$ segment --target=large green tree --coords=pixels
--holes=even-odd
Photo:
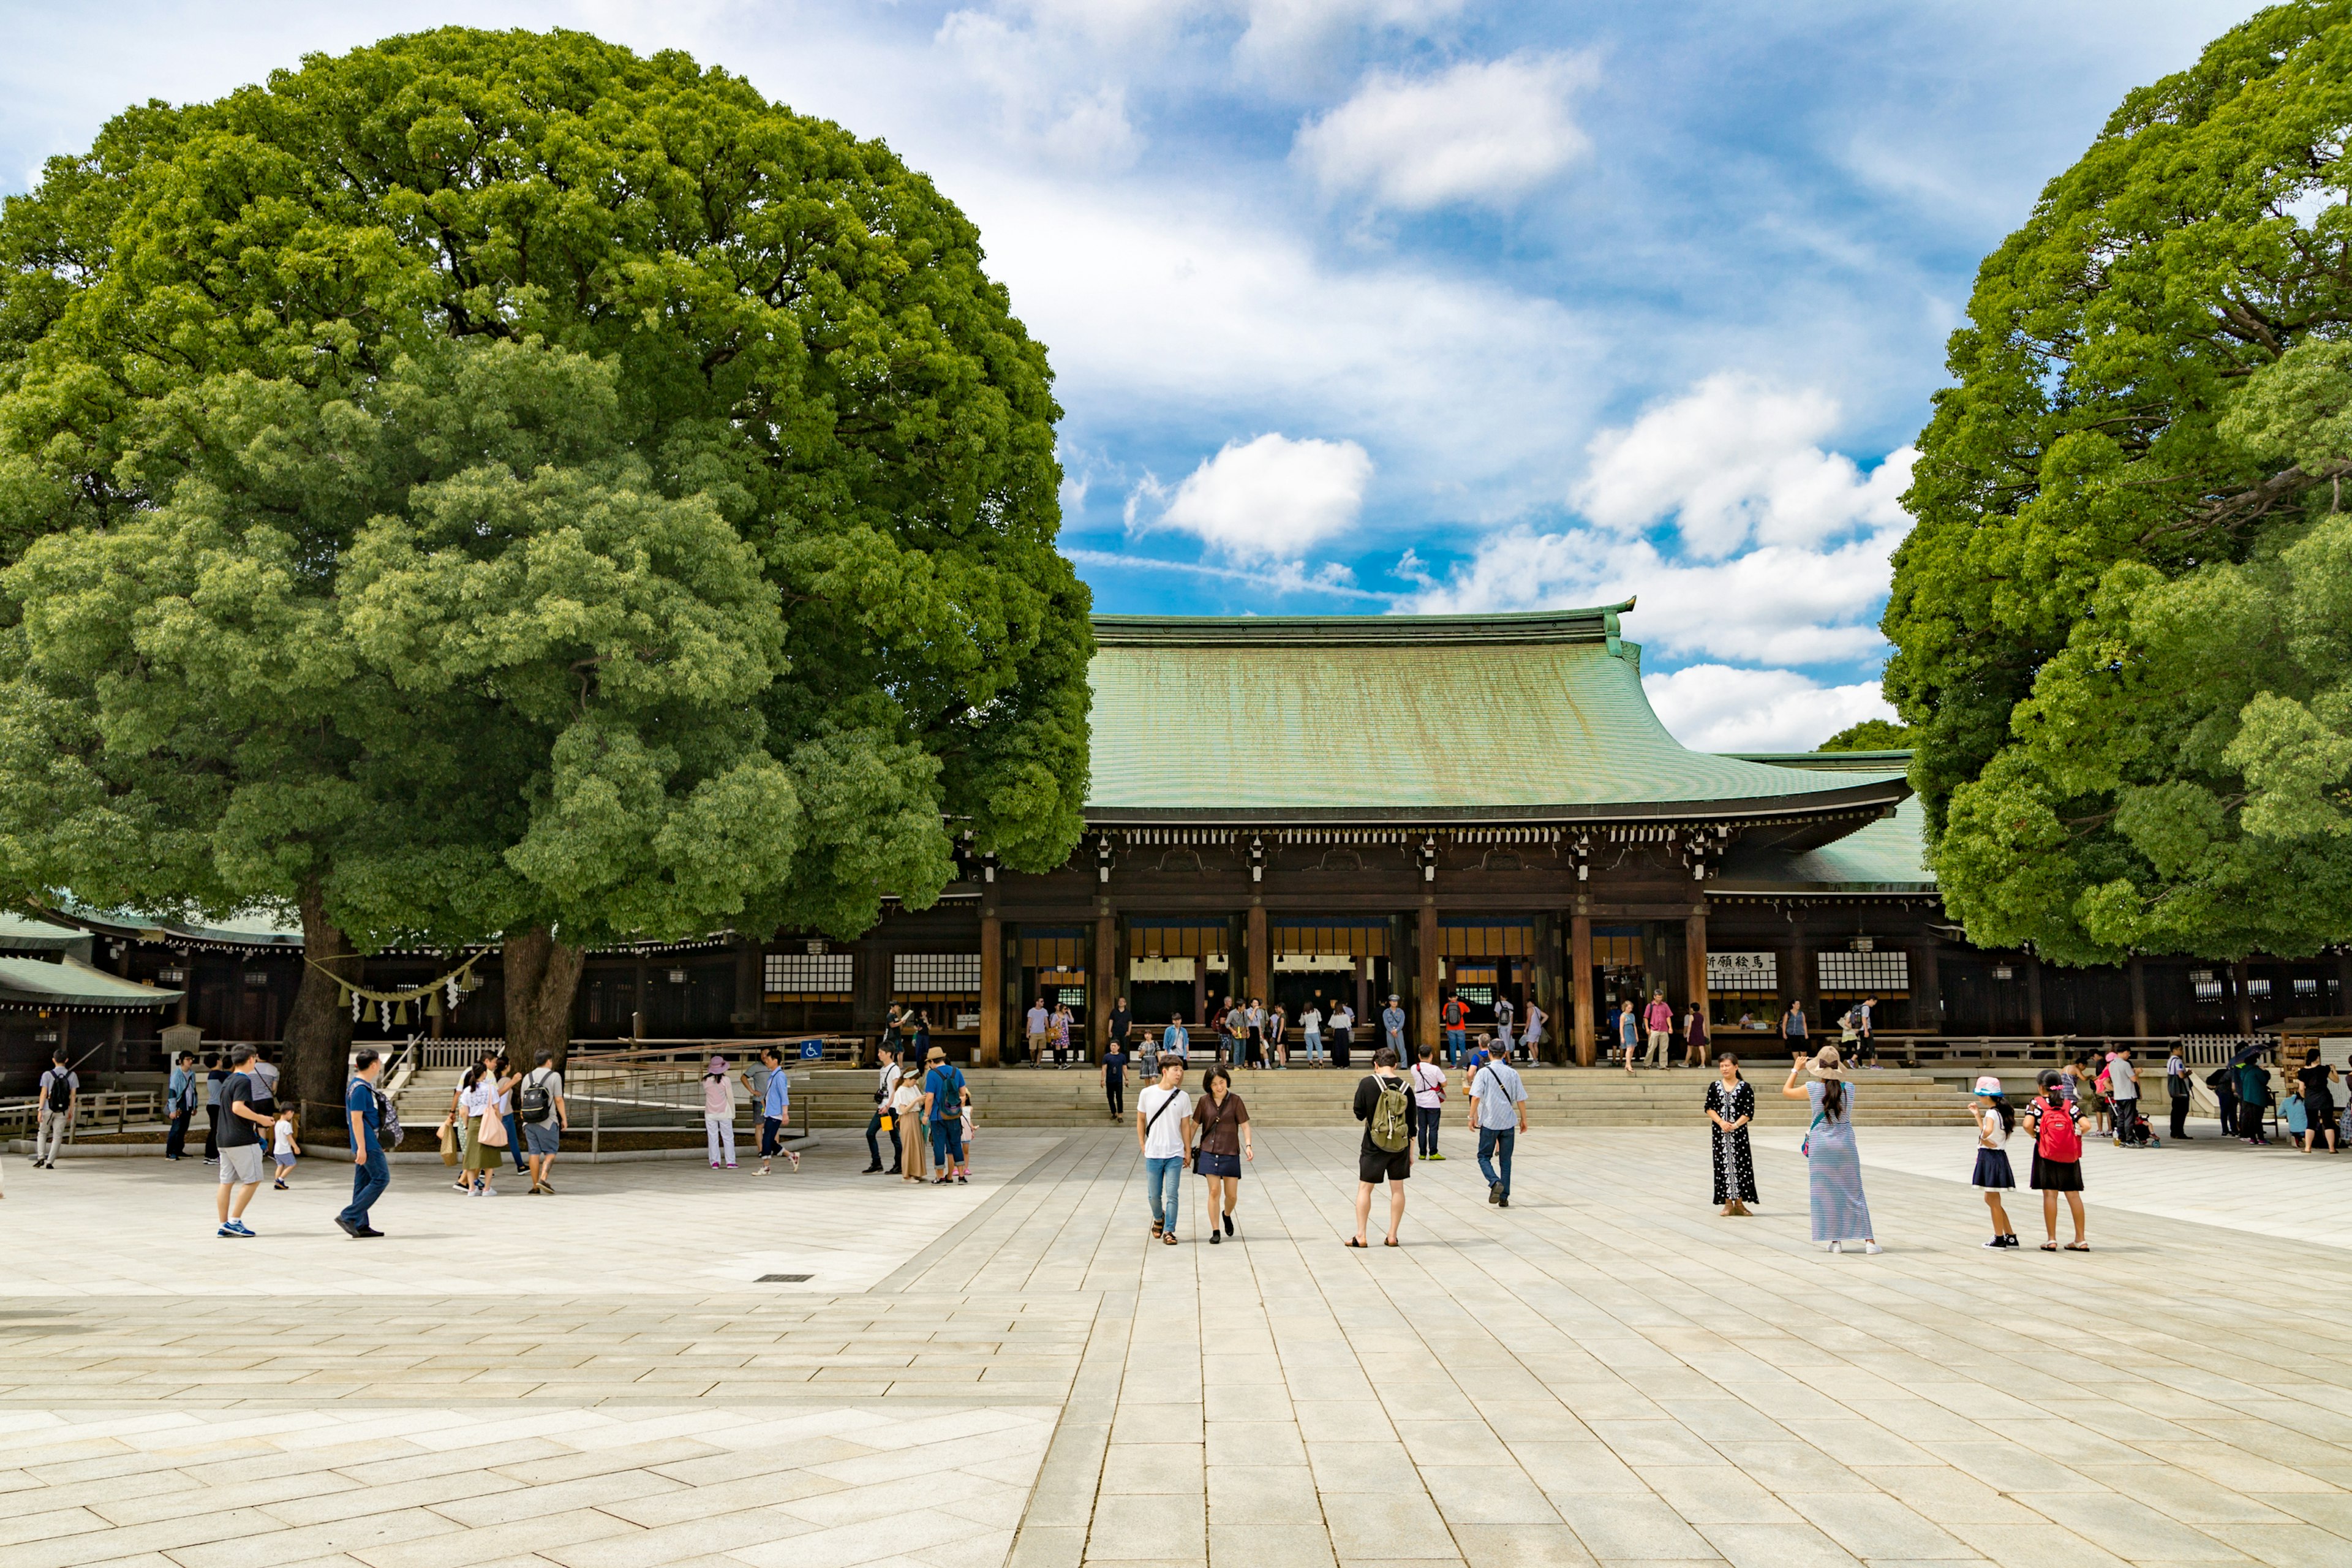
[[[1917,522],[1896,557],[1886,689],[1914,733],[1914,770],[1947,902],[1980,943],[2030,942],[2063,962],[2109,962],[2138,948],[2236,957],[2257,946],[2290,953],[2352,936],[2336,886],[2340,841],[2265,799],[2278,786],[2252,777],[2283,696],[2331,725],[2332,661],[2287,630],[2334,579],[2344,536],[2327,521],[2352,458],[2326,410],[2341,407],[2346,366],[2335,348],[2352,327],[2352,168],[2342,156],[2352,117],[2352,3],[2329,0],[2269,8],[2213,43],[2192,68],[2129,95],[2084,158],[2046,187],[2029,221],[1985,261],[1948,358],[1958,384],[1937,395],[1906,501]],[[2218,626],[2249,641],[2216,643]]]
[[[16,881],[209,909],[259,896],[300,907],[314,957],[509,918],[468,880],[486,846],[541,898],[510,938],[509,1034],[541,1037],[567,1014],[581,944],[605,930],[674,931],[676,897],[639,909],[623,891],[659,856],[666,800],[714,780],[702,743],[665,731],[636,757],[610,736],[564,749],[514,670],[562,650],[499,650],[478,628],[545,584],[523,563],[577,508],[604,506],[610,527],[585,554],[619,563],[632,529],[716,518],[749,552],[782,607],[775,654],[718,753],[768,756],[789,782],[799,821],[788,875],[739,883],[740,929],[794,923],[846,934],[870,923],[886,891],[922,903],[950,876],[950,829],[1018,868],[1057,865],[1077,835],[1086,763],[1087,595],[1060,556],[1050,373],[982,263],[974,226],[885,147],[768,102],[742,81],[671,52],[644,59],[585,36],[442,29],[304,64],[212,104],[132,109],[0,216],[0,545],[36,578],[100,545],[26,546],[46,535],[114,539],[213,506],[236,569],[216,587],[151,574],[152,596],[43,631],[15,595],[14,710],[0,804]],[[295,583],[240,651],[252,689],[332,679],[302,662],[353,659],[341,707],[317,718],[338,790],[370,767],[430,771],[411,740],[436,721],[518,748],[513,765],[411,783],[407,816],[370,789],[350,798],[386,846],[406,845],[404,907],[328,869],[309,904],[278,861],[223,852],[220,826],[245,779],[225,764],[185,765],[153,731],[112,723],[117,686],[152,678],[134,628],[97,626],[108,613],[204,631],[239,614],[244,575]],[[386,437],[433,377],[579,378],[587,365],[610,387],[602,431],[539,429],[563,449],[548,464],[475,430],[375,474],[406,486],[286,485],[272,453]],[[89,791],[114,816],[74,839],[27,813],[54,788]],[[507,824],[496,833],[439,824],[453,799]],[[515,348],[503,371],[440,349]],[[283,820],[337,804],[286,796]],[[237,423],[298,435],[232,441]],[[596,710],[620,670],[596,664]],[[296,1009],[317,1018],[323,978]]]

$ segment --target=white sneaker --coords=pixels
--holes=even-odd
[[[1883,1253],[1884,1249],[1881,1246],[1874,1241],[1868,1241],[1865,1245],[1864,1251],[1866,1255],[1878,1255]]]
[[[1827,1244],[1827,1250],[1832,1254],[1842,1254],[1843,1247],[1842,1242],[1833,1240]]]

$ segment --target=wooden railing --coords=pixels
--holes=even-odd
[[[78,1097],[72,1126],[74,1131],[104,1128],[119,1132],[131,1126],[159,1123],[165,1120],[162,1112],[163,1093],[155,1090],[131,1091],[85,1091]],[[39,1106],[38,1097],[0,1100],[0,1131],[29,1136],[37,1127]]]

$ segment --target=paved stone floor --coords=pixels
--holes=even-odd
[[[2329,1228],[2352,1163],[2226,1145],[2092,1153],[2093,1254],[1987,1253],[1962,1132],[1861,1129],[1884,1257],[1828,1257],[1806,1242],[1801,1163],[1780,1132],[1760,1141],[1761,1215],[1727,1222],[1707,1206],[1704,1135],[1652,1130],[1531,1133],[1510,1211],[1492,1209],[1466,1157],[1419,1168],[1401,1250],[1346,1251],[1353,1131],[1269,1130],[1244,1187],[1238,1245],[1207,1246],[1197,1182],[1188,1182],[1181,1247],[1149,1245],[1131,1135],[1009,1133],[986,1142],[972,1187],[919,1191],[854,1173],[864,1152],[835,1134],[791,1178],[662,1163],[572,1168],[560,1198],[459,1199],[429,1166],[400,1166],[376,1244],[341,1238],[323,1163],[295,1194],[261,1194],[250,1244],[213,1238],[204,1167],[95,1159],[47,1173],[9,1160],[0,1237],[0,1568],[528,1565],[1013,1568],[1157,1562],[1269,1568],[1390,1561],[1524,1567],[1609,1562],[2352,1564],[2352,1258]]]

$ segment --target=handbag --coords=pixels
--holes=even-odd
[[[452,1123],[444,1122],[439,1130],[439,1150],[441,1161],[445,1166],[455,1167],[461,1158],[461,1145],[459,1138]]]
[[[502,1117],[494,1100],[482,1114],[478,1141],[483,1148],[505,1149],[508,1144],[508,1132]]]

